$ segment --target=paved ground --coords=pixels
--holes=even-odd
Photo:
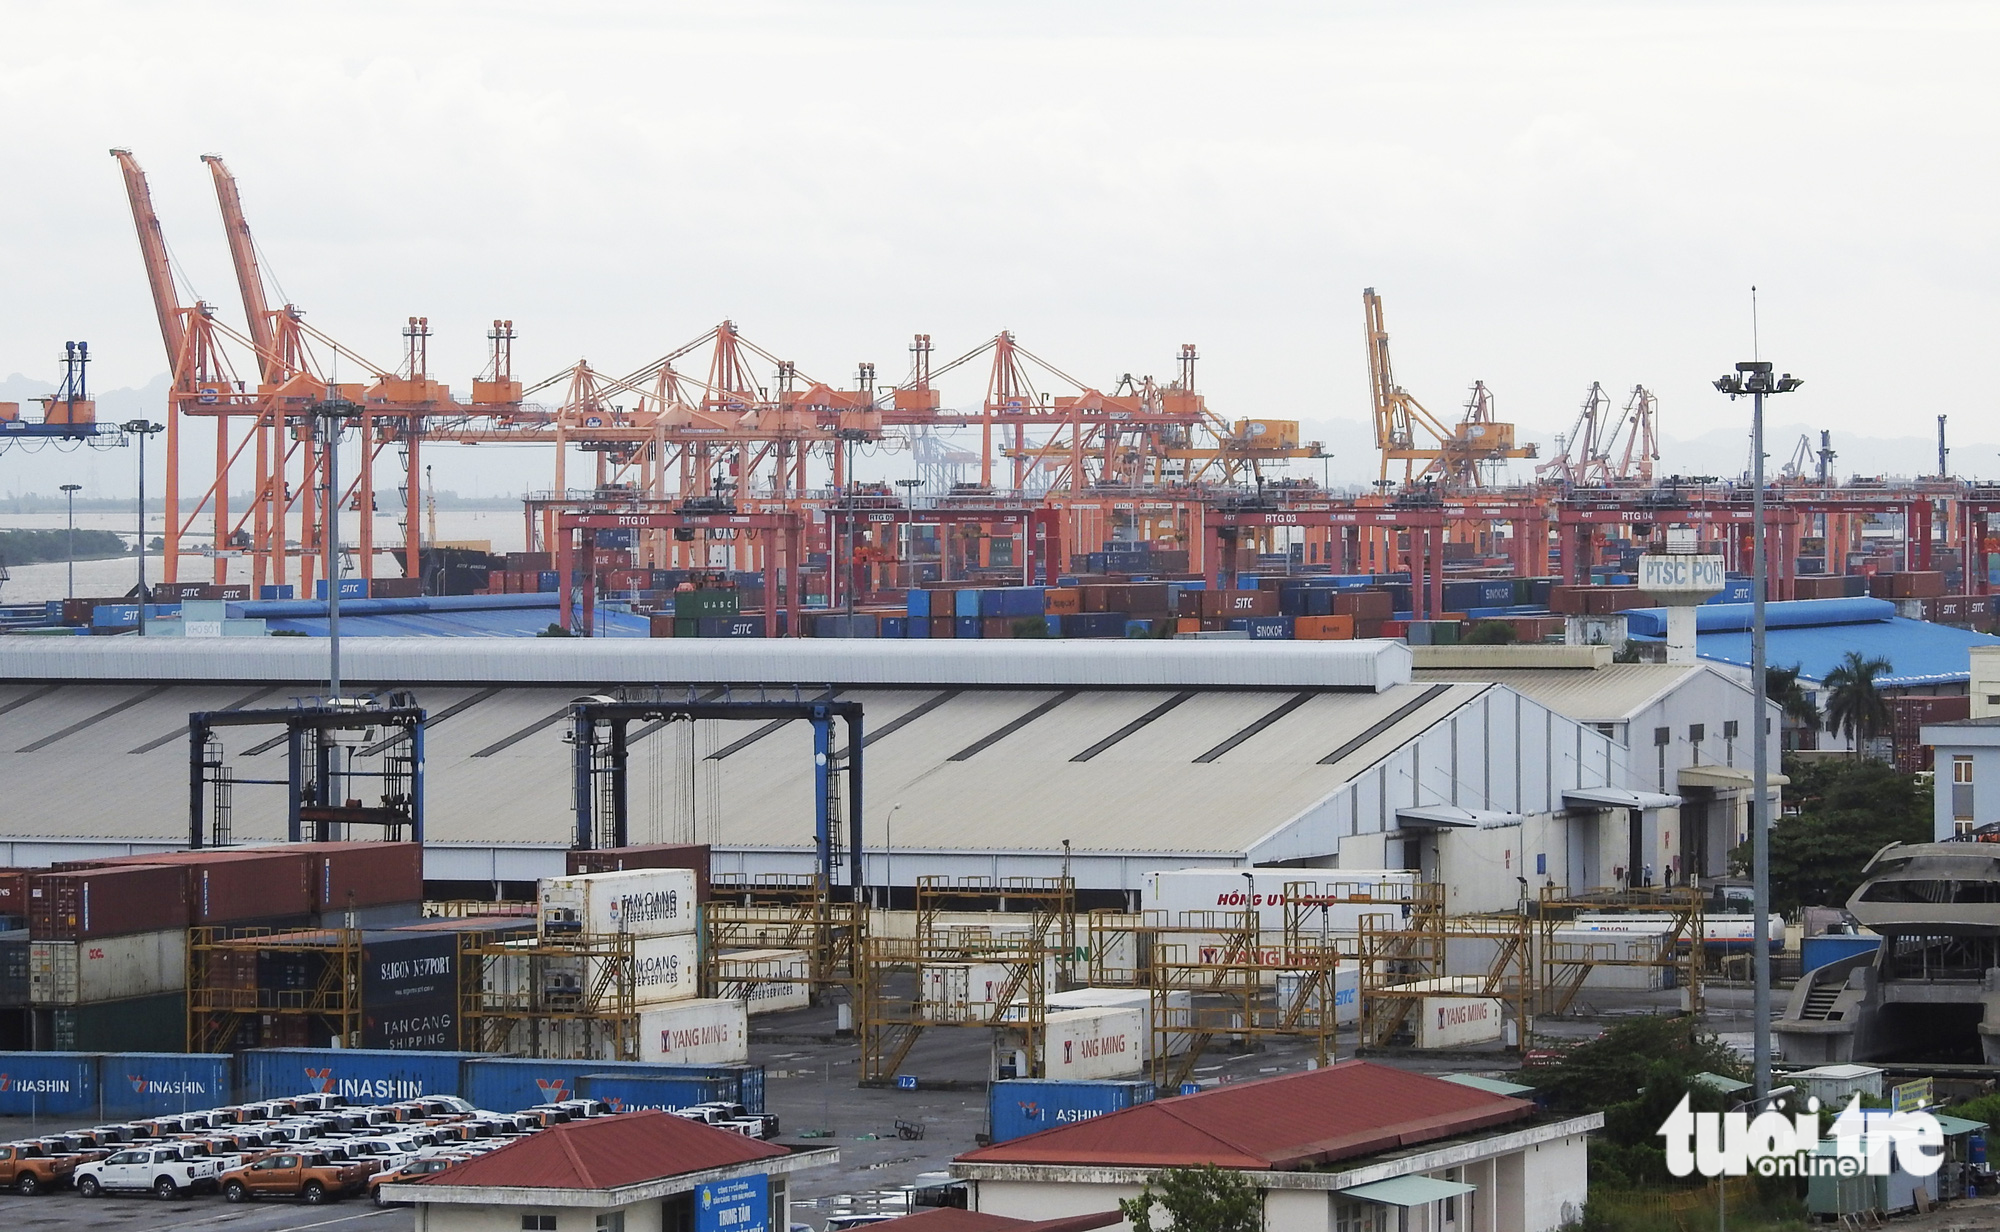
[[[408,1208],[379,1209],[362,1199],[315,1207],[270,1201],[231,1206],[215,1195],[164,1203],[145,1196],[119,1196],[87,1201],[71,1192],[32,1198],[0,1195],[0,1228],[52,1232],[268,1232],[324,1229],[328,1232],[412,1232],[415,1212]]]

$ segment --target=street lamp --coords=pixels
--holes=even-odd
[[[68,506],[68,525],[66,553],[68,567],[67,598],[74,599],[74,494],[81,489],[81,484],[67,483],[60,486],[60,490],[66,494]]]
[[[885,883],[884,910],[893,910],[893,818],[903,805],[899,800],[892,805],[885,819]]]
[[[1748,394],[1753,400],[1752,445],[1753,535],[1752,640],[1751,667],[1754,719],[1752,824],[1753,922],[1753,998],[1754,1090],[1761,1095],[1770,1091],[1772,1054],[1770,1032],[1771,982],[1769,946],[1769,785],[1766,668],[1766,598],[1767,580],[1763,423],[1764,397],[1794,391],[1804,382],[1788,373],[1774,377],[1771,362],[1756,360],[1737,363],[1734,373],[1715,380],[1715,388],[1734,399]]]
[[[121,431],[138,436],[138,600],[137,633],[143,637],[145,633],[146,608],[148,599],[145,565],[146,542],[145,534],[145,446],[147,438],[164,430],[164,426],[141,418],[129,421],[121,425]],[[174,517],[177,511],[168,510],[168,517]]]
[[[340,565],[339,521],[342,503],[338,474],[338,451],[342,432],[349,420],[359,415],[361,407],[343,399],[310,403],[306,411],[312,416],[314,440],[322,446],[325,471],[325,492],[321,508],[325,519],[324,570],[328,601],[329,665],[329,697],[338,699],[342,692],[339,617]]]

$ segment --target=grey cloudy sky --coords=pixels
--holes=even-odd
[[[1384,293],[1400,379],[1434,409],[1454,414],[1475,377],[1495,388],[1503,416],[1547,431],[1566,428],[1589,382],[1655,388],[1674,436],[1734,428],[1734,413],[1705,383],[1749,350],[1747,286],[1762,286],[1764,354],[1810,379],[1786,415],[1851,434],[1923,436],[1939,411],[1975,434],[1994,400],[1983,362],[1995,324],[1996,57],[2000,8],[1988,3],[1010,3],[108,4],[6,1],[0,50],[0,126],[11,174],[0,208],[0,370],[48,378],[64,337],[90,338],[100,385],[142,385],[165,367],[110,146],[131,146],[149,173],[170,244],[196,291],[241,319],[202,152],[223,152],[235,171],[269,270],[318,327],[388,364],[408,314],[433,321],[433,369],[462,390],[483,361],[483,328],[499,315],[518,323],[517,371],[533,380],[585,356],[612,371],[635,368],[724,318],[813,375],[845,382],[862,359],[899,378],[912,332],[931,333],[944,359],[1003,329],[1076,376],[1107,387],[1123,371],[1169,375],[1180,342],[1202,346],[1201,384],[1222,413],[1356,423],[1367,415],[1359,292]],[[1329,444],[1356,459],[1368,445],[1350,434]],[[970,381],[946,388],[948,402],[977,401]],[[37,486],[2,458],[0,483]]]

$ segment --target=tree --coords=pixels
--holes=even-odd
[[[1011,637],[1017,639],[1048,639],[1050,635],[1046,617],[1025,617],[1013,620],[1010,626]]]
[[[1789,668],[1766,667],[1766,686],[1767,696],[1781,705],[1786,738],[1782,743],[1788,748],[1797,745],[1796,733],[1800,731],[1818,731],[1822,718],[1817,702],[1799,682],[1801,666],[1795,665]]]
[[[1824,681],[1829,693],[1826,711],[1827,730],[1852,738],[1856,759],[1862,757],[1864,744],[1890,725],[1888,705],[1875,683],[1876,676],[1892,670],[1889,659],[1864,657],[1861,652],[1849,650],[1840,665],[1828,673]]]
[[[1878,761],[1814,760],[1788,759],[1784,770],[1791,781],[1787,793],[1799,806],[1798,814],[1778,819],[1769,834],[1771,899],[1773,911],[1787,913],[1805,905],[1840,905],[1860,883],[1862,870],[1876,851],[1893,842],[1929,842],[1934,832],[1932,793],[1928,781]],[[1732,863],[1740,873],[1749,869],[1750,853],[1747,843],[1732,852]]]
[[[1549,1059],[1530,1063],[1521,1076],[1555,1112],[1605,1112],[1605,1133],[1590,1142],[1591,1185],[1665,1184],[1671,1181],[1657,1130],[1684,1095],[1697,1110],[1723,1111],[1722,1097],[1711,1088],[1690,1082],[1694,1075],[1708,1071],[1735,1078],[1746,1077],[1739,1056],[1688,1016],[1648,1016],[1623,1021],[1592,1040],[1571,1046]]]
[[[1476,645],[1502,645],[1516,643],[1519,637],[1514,626],[1506,621],[1483,619],[1474,622],[1461,640],[1461,644]]]
[[[1150,1181],[1136,1198],[1119,1201],[1119,1209],[1136,1232],[1158,1232],[1165,1227],[1177,1232],[1261,1232],[1264,1225],[1260,1192],[1238,1173],[1208,1164],[1192,1167],[1174,1167],[1163,1170],[1157,1178],[1160,1192],[1156,1194]],[[1154,1224],[1153,1207],[1162,1206],[1171,1221],[1163,1226]]]

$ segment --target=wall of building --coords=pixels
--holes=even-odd
[[[662,1202],[656,1199],[619,1208],[586,1208],[420,1204],[416,1209],[415,1232],[520,1232],[522,1215],[553,1214],[557,1216],[557,1232],[592,1232],[596,1225],[596,1217],[612,1209],[621,1210],[625,1213],[625,1232],[663,1232]]]
[[[1528,1232],[1556,1229],[1580,1216],[1588,1196],[1586,1148],[1586,1136],[1580,1134],[1528,1147],[1519,1154],[1522,1164],[1522,1227]],[[1503,1174],[1502,1191],[1502,1214],[1506,1212],[1506,1185]]]
[[[1115,1209],[1119,1202],[1136,1197],[1141,1190],[1140,1185],[1067,1182],[981,1180],[973,1183],[972,1209],[1008,1217],[1029,1220],[1042,1220],[1097,1213]],[[1110,1227],[1106,1232],[1131,1232],[1131,1225],[1126,1221]],[[1314,1232],[1325,1232],[1324,1221]]]
[[[1955,833],[1958,820],[1954,788],[1955,758],[1966,757],[1972,758],[1972,825],[1977,826],[2000,821],[2000,745],[1937,743],[1935,747],[1934,792],[1934,839],[1948,839]],[[2000,743],[2000,730],[1994,730],[1990,738]]]

